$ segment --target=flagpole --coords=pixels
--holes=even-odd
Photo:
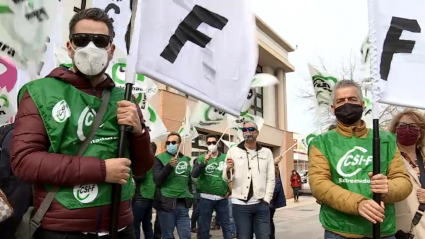
[[[372,81],[372,104],[373,126],[373,140],[372,144],[373,158],[373,175],[379,174],[381,170],[380,149],[379,121],[379,93],[380,91],[379,86],[380,72],[378,64],[378,50],[376,45],[377,39],[377,35],[376,30],[374,26],[376,20],[374,14],[375,0],[368,0],[368,7],[369,29],[369,34],[370,50],[369,52],[371,61],[370,68],[371,75]],[[379,222],[375,223],[377,224],[373,224],[373,239],[381,239],[381,226]],[[373,200],[379,205],[381,205],[381,194],[373,193]]]
[[[136,76],[135,67],[136,69],[137,53],[137,45],[139,41],[139,31],[134,31],[131,41],[130,52],[127,59],[126,72],[125,79],[126,77],[124,100],[131,101],[133,85],[134,85]],[[122,192],[122,185],[118,184],[113,184],[112,187],[111,214],[110,228],[109,231],[111,239],[118,239],[118,229],[120,212],[120,208]],[[127,143],[129,134],[132,130],[132,127],[125,125],[120,125],[119,137],[118,144],[118,158],[122,158],[126,157],[126,149],[128,149]],[[141,10],[141,1],[139,0],[133,2],[133,7],[135,2],[137,5],[136,11],[132,13],[136,14],[135,23],[141,22],[141,17],[139,13]]]

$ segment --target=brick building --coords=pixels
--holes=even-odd
[[[286,93],[286,73],[294,72],[295,67],[288,61],[288,53],[294,51],[294,48],[283,39],[264,22],[260,18],[256,17],[257,29],[257,39],[259,47],[259,59],[257,72],[269,73],[275,75],[279,81],[279,85],[263,88],[258,88],[256,98],[251,108],[250,113],[263,117],[265,121],[264,125],[260,133],[259,140],[264,146],[270,148],[276,157],[277,156],[293,145],[293,134],[287,131]],[[150,102],[155,108],[169,131],[177,131],[181,125],[185,114],[186,105],[193,110],[195,108],[197,101],[191,97],[181,93],[176,90],[162,84],[158,84],[159,91]],[[226,127],[225,123],[215,127],[197,128],[199,137],[191,142],[186,142],[183,153],[188,156],[195,157],[206,152],[205,135],[212,133],[220,137]],[[289,184],[288,176],[294,167],[294,160],[293,151],[289,150],[280,164],[281,175],[285,186],[285,191],[287,198],[292,198],[292,191]],[[228,148],[221,143],[218,148],[227,153]],[[164,145],[159,143],[158,152],[164,151]],[[231,140],[235,141],[236,137],[234,134],[230,134]],[[229,140],[227,133],[223,138]]]

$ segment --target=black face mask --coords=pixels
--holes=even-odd
[[[336,108],[335,109],[335,115],[338,121],[339,121],[346,125],[351,125],[355,123],[359,120],[360,120],[363,114],[363,106],[359,104],[358,104],[347,103],[343,105]]]

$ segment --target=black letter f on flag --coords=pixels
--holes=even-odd
[[[409,40],[400,40],[403,30],[410,31],[410,32],[419,33],[421,32],[421,28],[417,20],[406,19],[397,17],[392,17],[391,25],[388,31],[384,42],[382,55],[381,58],[380,71],[381,79],[387,81],[389,74],[393,57],[395,53],[412,53],[413,49],[415,45],[415,41]]]
[[[197,30],[201,23],[205,23],[214,28],[221,30],[225,27],[229,20],[222,16],[208,10],[200,6],[195,5],[193,9],[178,26],[176,31],[171,37],[168,44],[165,48],[160,56],[172,63],[174,63],[178,56],[178,55],[186,42],[189,41],[203,48],[211,41],[210,37]]]

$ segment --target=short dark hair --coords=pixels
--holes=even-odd
[[[109,30],[109,36],[113,39],[115,34],[113,24],[110,18],[107,13],[103,10],[99,8],[89,8],[80,11],[73,16],[69,23],[69,32],[70,36],[74,33],[76,24],[80,21],[83,20],[90,20],[102,22],[106,24]]]
[[[156,143],[152,142],[151,143],[151,148],[155,156],[157,150],[157,146]]]
[[[169,137],[172,136],[177,136],[179,138],[179,142],[177,143],[181,143],[182,141],[180,134],[176,132],[172,132],[168,134],[170,135],[167,136],[167,141]]]
[[[217,136],[212,134],[207,134],[209,135],[206,135],[205,139],[206,141],[210,138],[214,138],[217,142],[218,138]]]

